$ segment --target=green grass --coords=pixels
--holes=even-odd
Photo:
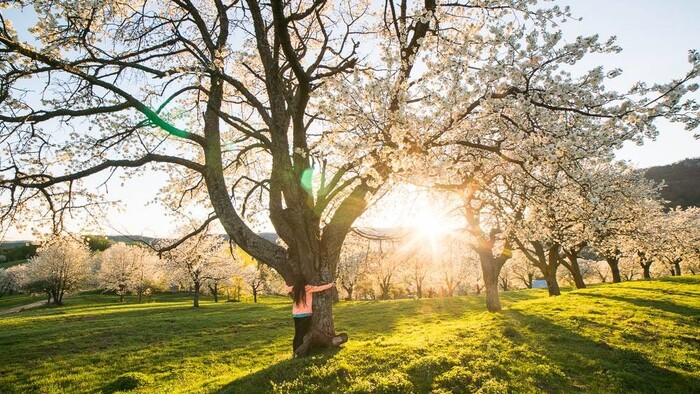
[[[25,259],[20,259],[22,260],[17,260],[4,262],[0,263],[0,268],[2,269],[6,269],[13,266],[23,264],[27,262],[29,260]]]
[[[349,333],[350,340],[342,350],[322,351],[303,359],[291,360],[291,340],[293,332],[290,316],[290,301],[283,298],[264,298],[260,304],[212,302],[205,298],[200,309],[191,308],[191,299],[181,295],[157,295],[154,302],[135,303],[132,299],[120,305],[116,296],[88,294],[67,299],[65,307],[48,307],[0,317],[0,392],[89,393],[128,391],[151,393],[254,393],[259,392],[304,393],[507,393],[574,392],[597,393],[700,393],[700,277],[687,277],[656,281],[638,281],[568,292],[560,297],[548,298],[543,290],[503,293],[504,312],[497,314],[486,313],[481,297],[341,303],[335,307],[336,328]]]

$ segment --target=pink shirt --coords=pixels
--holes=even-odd
[[[292,312],[294,316],[299,315],[311,315],[312,313],[313,293],[322,291],[331,288],[335,283],[329,283],[324,285],[319,286],[305,285],[306,297],[306,303],[299,305],[295,303],[293,306]],[[285,286],[285,290],[288,294],[293,291],[293,286]]]

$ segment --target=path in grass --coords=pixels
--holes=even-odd
[[[0,311],[0,316],[8,314],[20,312],[25,310],[47,305],[47,301],[40,301],[29,304],[26,304],[22,306],[7,309],[3,310]]]
[[[60,308],[51,306],[0,317],[0,392],[66,392],[105,393],[132,388],[141,393],[433,393],[508,392],[675,393],[700,392],[700,339],[700,278],[687,277],[661,281],[633,282],[574,291],[557,298],[548,298],[543,290],[503,293],[504,312],[495,315],[485,311],[483,297],[469,297],[378,302],[342,302],[335,307],[336,329],[348,332],[351,340],[340,351],[323,351],[303,359],[291,360],[292,325],[288,298],[265,298],[261,304],[211,302],[204,298],[201,309],[191,308],[191,300],[181,295],[158,295],[153,302],[119,304],[116,296],[79,295]]]

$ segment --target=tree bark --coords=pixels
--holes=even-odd
[[[619,283],[622,281],[620,272],[619,267],[619,258],[616,256],[607,256],[606,261],[609,266],[610,267],[613,279],[613,283]]]
[[[480,248],[477,252],[480,260],[485,288],[486,294],[486,302],[487,310],[491,312],[497,312],[502,310],[498,292],[498,282],[501,269],[507,258],[503,259],[494,257],[493,253],[491,249]]]
[[[575,286],[578,289],[582,289],[586,287],[581,271],[580,266],[578,263],[578,253],[581,251],[582,247],[581,245],[577,245],[573,250],[564,249],[564,255],[566,259],[561,259],[560,262],[571,274],[574,280]]]
[[[197,281],[195,281],[194,284],[194,302],[193,306],[196,308],[200,307],[199,306],[200,288],[200,283]]]
[[[642,251],[637,251],[638,261],[639,265],[643,268],[643,275],[644,279],[651,279],[650,270],[650,266],[652,265],[653,261],[652,259],[647,259],[646,257],[646,253]]]
[[[548,267],[543,273],[548,286],[548,294],[551,296],[557,296],[561,294],[557,279],[557,273],[556,268]]]
[[[561,294],[557,279],[557,270],[562,259],[559,253],[560,245],[556,243],[549,246],[546,251],[543,243],[539,241],[531,241],[529,242],[533,250],[527,248],[520,240],[516,239],[515,241],[520,249],[528,259],[532,262],[534,266],[540,270],[546,281],[548,286],[548,292],[550,296],[556,296]]]

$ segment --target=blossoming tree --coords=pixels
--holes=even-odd
[[[577,77],[566,70],[587,54],[617,52],[613,41],[602,42],[595,36],[564,42],[556,24],[570,14],[557,6],[538,8],[529,0],[467,1],[391,0],[381,3],[354,0],[190,1],[155,3],[145,0],[55,1],[33,0],[3,4],[34,6],[38,21],[27,40],[3,13],[0,22],[0,116],[4,150],[0,183],[3,223],[37,212],[49,214],[55,231],[61,230],[67,213],[91,208],[101,197],[83,186],[81,180],[94,174],[162,168],[170,171],[172,186],[162,200],[177,209],[189,201],[211,209],[200,229],[217,219],[234,242],[252,256],[278,271],[289,284],[302,274],[312,285],[333,281],[342,244],[354,221],[366,210],[370,199],[395,172],[412,171],[432,147],[460,146],[504,156],[502,136],[508,135],[511,151],[528,152],[528,142],[551,146],[541,157],[565,156],[583,146],[570,141],[589,132],[608,145],[619,145],[622,140],[656,133],[651,121],[662,116],[696,125],[698,119],[687,115],[692,105],[681,100],[697,73],[698,56],[692,52],[693,71],[667,84],[637,86],[621,94],[604,89],[604,82],[620,71],[597,68]],[[335,333],[330,295],[315,296],[311,345],[328,344]],[[269,242],[250,228],[253,202],[262,208],[285,245]]]

